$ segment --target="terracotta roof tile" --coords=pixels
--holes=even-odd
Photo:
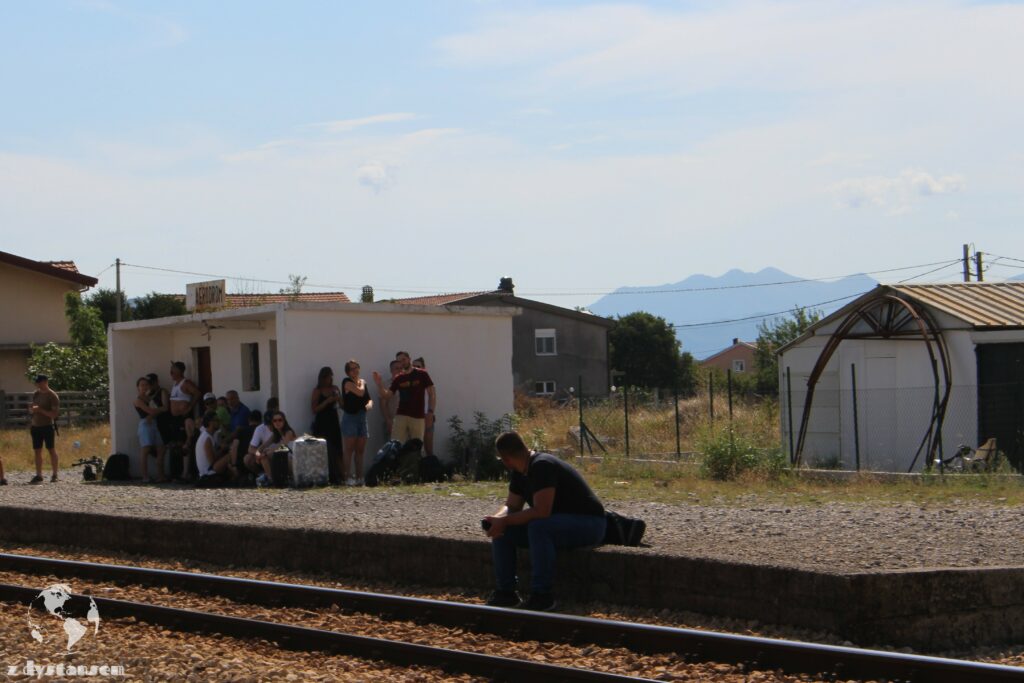
[[[79,271],[74,261],[41,261],[44,263],[56,268],[76,273],[80,272]]]

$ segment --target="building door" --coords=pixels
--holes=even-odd
[[[203,394],[213,391],[210,347],[192,347],[194,363],[196,370],[196,377],[195,381],[200,390]]]
[[[1024,458],[1024,343],[984,344],[976,346],[978,368],[978,444],[969,444],[975,447],[990,437],[997,438],[997,448],[1005,454],[1016,469],[1021,470]]]

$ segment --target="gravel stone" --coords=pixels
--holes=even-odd
[[[650,547],[617,549],[625,552],[685,556],[733,562],[793,567],[832,573],[855,573],[926,568],[1024,566],[1024,509],[976,502],[925,506],[909,503],[876,505],[832,501],[817,505],[766,504],[760,499],[745,505],[742,500],[731,503],[671,504],[641,501],[617,502],[610,507],[623,514],[644,519],[649,524],[645,541]],[[11,474],[11,485],[0,489],[0,505],[144,517],[217,521],[296,528],[424,535],[488,542],[479,528],[479,520],[497,508],[501,500],[414,492],[403,488],[247,489],[200,490],[184,486],[81,482],[73,472],[65,472],[60,482],[28,485],[29,473]],[[441,486],[439,493],[461,493]]]

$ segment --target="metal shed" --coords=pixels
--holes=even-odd
[[[880,285],[812,326],[800,337],[779,350],[782,443],[796,464],[896,472],[921,470],[940,457],[949,457],[961,443],[974,447],[994,436],[999,448],[1019,471],[1024,463],[1024,282],[915,285]]]

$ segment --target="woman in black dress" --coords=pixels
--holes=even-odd
[[[312,428],[314,436],[325,439],[328,453],[328,469],[329,481],[333,484],[339,483],[339,475],[342,450],[342,441],[338,413],[338,406],[341,399],[340,389],[333,382],[333,370],[329,367],[324,367],[319,370],[317,386],[313,390],[311,398],[311,405],[314,416]]]

